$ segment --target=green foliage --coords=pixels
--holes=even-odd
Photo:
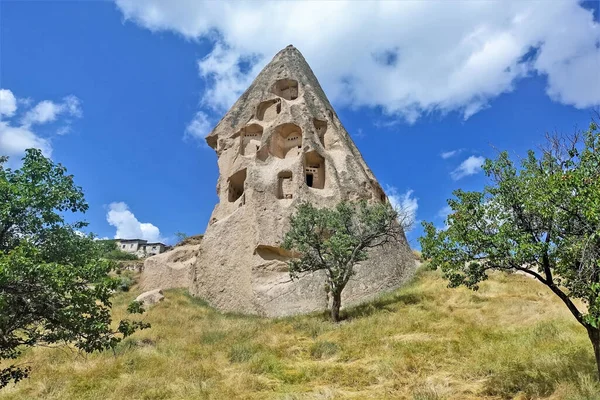
[[[102,247],[89,236],[82,235],[78,230],[87,224],[83,222],[65,223],[63,212],[85,212],[88,208],[80,188],[74,185],[72,176],[66,174],[65,168],[42,156],[40,150],[28,149],[21,169],[13,170],[0,166],[0,275],[0,359],[15,359],[23,347],[41,345],[54,345],[70,343],[82,351],[91,352],[114,347],[122,338],[147,325],[138,322],[122,321],[117,332],[111,330],[110,297],[120,282],[108,275],[116,266],[110,261],[102,258]],[[0,371],[0,387],[26,377],[28,370],[14,366],[9,366]]]
[[[296,279],[303,273],[324,270],[326,275],[328,288],[333,300],[331,316],[334,321],[339,321],[339,309],[341,305],[341,293],[353,274],[355,265],[367,258],[367,250],[399,239],[403,232],[397,221],[398,213],[387,203],[380,203],[369,205],[365,200],[354,204],[342,202],[332,209],[325,208],[319,209],[307,202],[300,204],[296,212],[290,219],[290,229],[284,237],[283,247],[293,252],[296,257],[289,261],[291,279]]]
[[[430,259],[431,267],[441,269],[453,288],[462,284],[476,290],[480,282],[486,279],[489,270],[520,271],[536,278],[551,289],[567,306],[576,319],[587,329],[593,344],[600,373],[600,248],[600,131],[594,121],[583,135],[577,134],[568,138],[548,137],[548,145],[539,156],[531,150],[518,169],[505,151],[495,160],[486,160],[483,169],[493,183],[481,192],[456,191],[448,203],[452,210],[447,219],[447,229],[437,230],[432,223],[423,223],[426,234],[421,240],[424,258]],[[572,299],[581,300],[587,306],[579,309]]]
[[[98,240],[97,242],[100,247],[102,251],[102,257],[111,260],[125,261],[132,260],[137,260],[138,256],[134,254],[125,252],[121,250],[117,247],[116,240],[112,239],[107,240]]]
[[[175,235],[177,238],[178,242],[182,242],[183,241],[190,236],[183,232],[176,232]]]
[[[124,292],[127,292],[135,282],[135,280],[132,275],[133,275],[132,271],[125,271],[124,273],[122,272],[117,274],[118,276],[114,278],[117,280],[117,289]]]

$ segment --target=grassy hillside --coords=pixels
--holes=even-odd
[[[20,361],[31,363],[31,379],[0,391],[0,399],[345,399],[502,399],[507,398],[600,399],[600,386],[595,383],[593,354],[585,332],[545,287],[523,276],[497,274],[476,293],[464,289],[449,289],[436,272],[420,271],[413,283],[372,303],[348,310],[346,321],[334,326],[321,314],[273,320],[245,316],[220,314],[181,290],[166,291],[166,300],[149,310],[146,317],[153,327],[125,340],[115,352],[83,356],[66,349],[37,349],[27,352]],[[138,295],[134,286],[130,292],[119,294],[116,299],[115,318],[122,318],[126,304]]]

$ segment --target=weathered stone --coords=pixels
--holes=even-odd
[[[164,298],[161,288],[145,292],[138,296],[135,300],[142,303],[144,307],[148,307],[153,305],[163,300]]]
[[[179,245],[167,252],[147,258],[144,262],[143,271],[140,277],[139,285],[142,290],[150,290],[160,288],[164,289],[175,288],[187,288],[190,283],[190,271],[195,262],[200,249],[201,238],[195,240],[189,240],[188,243],[193,243]]]
[[[323,309],[329,304],[323,274],[316,273],[291,282],[286,262],[289,256],[280,246],[284,234],[289,227],[288,218],[300,202],[307,201],[323,207],[332,207],[342,200],[366,199],[372,202],[387,201],[386,195],[338,118],[310,68],[299,51],[291,45],[277,54],[207,137],[207,144],[217,152],[219,171],[217,190],[219,201],[214,210],[200,247],[201,251],[191,272],[190,292],[205,299],[217,309],[271,316],[281,316]],[[396,288],[412,275],[416,265],[404,236],[401,243],[371,250],[369,260],[358,266],[356,274],[343,293],[343,304],[362,302],[384,291]]]

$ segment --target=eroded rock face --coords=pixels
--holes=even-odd
[[[147,258],[144,262],[139,284],[142,290],[151,290],[159,288],[165,289],[174,288],[185,288],[189,287],[191,270],[195,263],[200,250],[200,239],[196,242],[189,240],[189,244],[179,245],[166,252]]]
[[[333,207],[341,200],[387,201],[386,195],[338,118],[312,71],[298,50],[289,46],[277,54],[207,137],[207,142],[217,153],[220,176],[217,185],[219,201],[213,212],[201,245],[201,251],[192,270],[190,292],[222,310],[258,314],[268,316],[281,316],[324,309],[328,303],[324,277],[319,273],[291,282],[286,262],[289,255],[279,246],[289,225],[288,218],[299,202],[309,201],[319,206]],[[344,291],[343,300],[345,305],[366,300],[383,291],[398,287],[412,274],[415,264],[405,239],[401,243],[373,250],[370,259],[357,268],[357,273]]]

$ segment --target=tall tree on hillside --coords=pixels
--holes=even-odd
[[[587,131],[566,137],[548,136],[548,145],[538,154],[531,150],[518,168],[510,159],[507,152],[502,152],[496,160],[486,160],[483,169],[493,183],[481,192],[456,191],[448,203],[452,210],[446,221],[447,229],[436,229],[432,223],[423,223],[426,235],[420,239],[424,257],[430,259],[432,268],[441,268],[451,287],[464,285],[475,290],[490,270],[519,271],[535,278],[548,287],[561,299],[579,323],[585,327],[592,344],[600,377],[600,130],[593,121]],[[581,300],[586,307],[577,307],[575,299]]]
[[[82,351],[90,352],[114,347],[122,338],[148,326],[143,322],[122,320],[116,331],[111,328],[110,296],[119,283],[108,275],[115,263],[102,258],[103,251],[91,236],[82,235],[79,230],[85,226],[85,222],[66,223],[63,214],[67,212],[85,212],[88,207],[81,189],[74,185],[73,179],[63,166],[55,164],[36,149],[28,149],[24,158],[22,168],[14,170],[5,167],[6,157],[0,158],[0,360],[15,359],[24,347],[72,343]],[[16,382],[26,377],[29,369],[13,365],[0,364],[0,388],[11,382]],[[131,312],[143,312],[137,303],[129,307]]]
[[[371,205],[364,201],[357,203],[340,202],[335,208],[316,208],[308,202],[300,204],[294,215],[290,216],[290,230],[285,234],[283,246],[297,256],[289,261],[291,279],[296,279],[303,273],[324,270],[328,288],[332,300],[331,311],[331,319],[336,323],[340,318],[341,294],[350,279],[355,273],[355,265],[368,258],[368,249],[399,241],[403,233],[402,227],[398,220],[398,212],[391,207],[389,203],[379,203]],[[407,228],[409,218],[402,214],[402,220]]]

